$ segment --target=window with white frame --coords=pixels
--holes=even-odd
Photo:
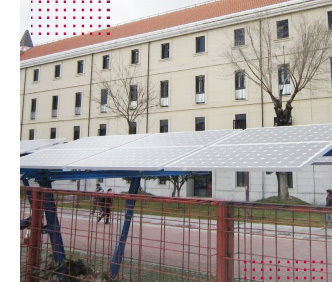
[[[104,70],[109,69],[109,55],[104,55],[102,58],[102,67]]]
[[[205,103],[205,77],[204,75],[200,75],[195,77],[196,95],[196,104]]]
[[[31,107],[30,118],[31,120],[35,120],[36,116],[36,111],[37,99],[35,98],[33,99],[31,99]]]
[[[84,70],[84,61],[82,60],[78,60],[77,63],[77,74],[83,74]]]
[[[288,19],[285,20],[278,21],[276,22],[277,28],[277,39],[289,38],[289,28]]]
[[[33,82],[38,82],[39,80],[39,69],[34,69],[33,72]]]
[[[235,29],[234,32],[234,45],[237,46],[245,45],[245,29],[243,28],[239,28],[241,29]]]
[[[58,117],[58,96],[52,96],[52,118],[54,118]]]
[[[282,95],[290,95],[290,69],[289,64],[283,64],[278,66],[278,75],[279,93]]]
[[[50,131],[50,139],[55,139],[56,137],[56,128],[51,128]]]
[[[245,82],[245,71],[241,70],[235,72],[235,99],[238,100],[242,100],[246,99],[246,89]]]
[[[196,53],[201,53],[205,52],[205,36],[198,36],[200,37],[196,37]]]
[[[130,107],[128,107],[132,110],[136,109],[137,107],[137,85],[131,85],[130,88]]]
[[[170,48],[170,44],[168,43],[163,43],[165,44],[161,44],[161,59],[168,59],[170,56],[170,52],[169,54]]]
[[[133,49],[135,50],[131,50],[131,64],[138,64],[139,62],[139,50],[137,49]]]
[[[61,74],[61,66],[62,65],[59,64],[55,65],[54,76],[56,78],[60,78]]]
[[[161,81],[160,84],[160,98],[161,98],[160,102],[160,106],[162,107],[166,107],[170,104],[168,102],[169,90],[169,82],[167,81]]]
[[[81,115],[82,99],[82,94],[81,92],[77,92],[76,94],[75,92],[75,115]]]
[[[100,106],[100,112],[102,113],[106,113],[107,111],[108,95],[108,89],[101,89],[101,93]]]

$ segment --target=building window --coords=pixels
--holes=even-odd
[[[237,46],[245,45],[245,32],[244,28],[240,28],[242,29],[235,29],[234,32],[234,45]]]
[[[168,131],[168,120],[160,120],[160,133],[167,133]]]
[[[195,120],[195,131],[205,131],[205,117],[196,117]]]
[[[101,89],[101,93],[100,106],[100,112],[102,113],[106,113],[107,111],[108,95],[108,89]]]
[[[328,26],[329,30],[332,30],[332,11],[328,11],[327,13],[328,19]]]
[[[33,80],[34,82],[38,82],[39,80],[39,69],[34,69],[33,72]]]
[[[289,64],[278,65],[278,75],[279,91],[281,95],[290,95],[290,77]]]
[[[195,80],[196,82],[196,102],[197,104],[206,102],[205,101],[205,76],[203,75],[201,76],[196,76]]]
[[[29,132],[29,140],[34,140],[34,136],[35,132],[34,129],[30,129]]]
[[[80,126],[74,126],[74,131],[73,140],[76,140],[80,138]]]
[[[170,44],[168,43],[164,43],[166,44],[162,44],[161,47],[161,57],[162,59],[166,59],[169,58],[169,52]]]
[[[169,82],[167,81],[161,81],[160,84],[160,95],[161,99],[160,103],[161,107],[166,107],[168,106],[169,86]]]
[[[52,99],[52,117],[55,118],[58,116],[58,96],[53,96]]]
[[[130,88],[130,107],[128,107],[132,110],[136,109],[137,107],[137,85],[131,85]]]
[[[137,132],[137,123],[135,122],[130,122],[129,129],[129,134],[136,134]]]
[[[75,115],[81,115],[82,98],[82,94],[81,92],[77,92],[75,95]]]
[[[36,114],[36,109],[37,99],[35,98],[33,99],[31,99],[31,109],[30,118],[31,120],[35,120]]]
[[[98,132],[98,136],[106,136],[106,124],[100,124],[99,127]]]
[[[248,172],[236,172],[236,187],[246,187],[246,173]]]
[[[135,49],[131,51],[131,64],[138,64],[139,60],[139,50],[137,49]]]
[[[55,78],[59,78],[61,74],[61,65],[59,64],[57,65],[55,65],[55,71],[54,76]]]
[[[286,172],[287,176],[287,187],[289,188],[293,188],[293,173],[291,172]]]
[[[158,181],[159,181],[159,185],[166,185],[166,179],[164,178],[159,178]]]
[[[245,71],[241,70],[242,71],[236,71],[235,74],[235,99],[238,100],[242,100],[246,99],[245,84]]]
[[[233,120],[233,129],[246,129],[246,114],[238,114],[236,115],[235,116],[235,120]]]
[[[51,128],[50,131],[50,139],[55,139],[56,137],[56,128]]]
[[[288,21],[287,19],[285,20],[277,21],[277,37],[278,39],[287,38],[289,37],[289,28]]]
[[[84,62],[83,60],[79,60],[78,62],[77,60],[77,73],[79,74],[83,74],[84,70]]]
[[[205,52],[205,36],[199,36],[201,37],[196,37],[196,53],[200,53]]]
[[[102,58],[102,67],[105,71],[105,69],[109,69],[109,55],[104,55]]]
[[[104,179],[102,178],[98,178],[97,181],[97,183],[103,183],[104,181]]]

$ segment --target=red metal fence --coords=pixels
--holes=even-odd
[[[326,208],[302,207],[287,207],[258,204],[249,204],[193,199],[180,199],[121,194],[103,194],[102,199],[113,199],[109,210],[109,201],[98,201],[105,217],[98,216],[98,208],[92,215],[94,200],[101,194],[84,192],[62,191],[45,188],[21,187],[21,281],[187,281],[216,281],[220,282],[241,281],[332,281],[332,228],[322,228],[325,214],[332,211]],[[115,249],[119,247],[119,235],[124,225],[124,212],[127,200],[135,200],[134,214],[127,238],[124,255],[118,276],[113,277],[110,270]],[[54,225],[45,227],[50,212],[59,219],[61,230]],[[54,200],[48,196],[53,194],[57,213],[50,209],[46,202]],[[50,239],[56,233],[61,235],[62,241]],[[109,223],[105,222],[109,214]],[[26,193],[31,194],[30,200]]]

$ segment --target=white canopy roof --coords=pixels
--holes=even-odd
[[[64,138],[60,138],[62,139],[46,139],[28,140],[24,140],[20,141],[20,154],[22,154],[31,153],[41,149],[44,149],[52,146],[58,144],[65,142],[66,139]]]
[[[225,130],[190,132],[181,132],[135,135],[121,135],[97,137],[88,137],[40,151],[21,158],[21,168],[42,169],[57,169],[70,170],[74,169],[105,170],[132,170],[139,171],[150,170],[157,171],[161,170],[178,171],[204,171],[220,169],[228,169],[240,171],[256,170],[267,171],[288,171],[301,169],[304,165],[311,164],[317,158],[322,156],[328,151],[332,149],[332,123],[323,125],[314,125],[283,127],[264,128],[240,130]]]

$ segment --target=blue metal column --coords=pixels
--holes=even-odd
[[[127,200],[126,203],[125,218],[121,233],[117,244],[115,248],[110,266],[111,279],[112,278],[114,278],[118,276],[120,269],[120,268],[124,254],[126,242],[128,235],[133,215],[134,212],[135,200]],[[129,191],[129,194],[137,194],[140,186],[140,183],[141,177],[135,177],[137,178],[132,178]]]
[[[65,253],[60,227],[59,221],[57,215],[57,209],[55,203],[54,198],[52,193],[44,193],[44,208],[47,225],[44,231],[48,233],[50,237],[53,253],[54,263],[58,263],[62,262],[65,258]],[[42,187],[52,188],[51,181],[47,180],[41,180],[37,182]]]

